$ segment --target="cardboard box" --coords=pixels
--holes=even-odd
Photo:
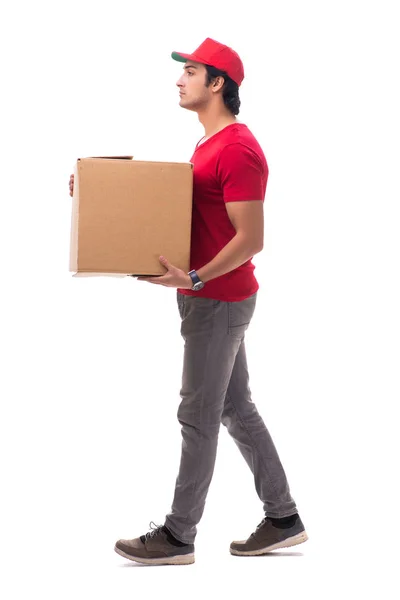
[[[111,275],[115,276],[138,275],[163,275],[166,271],[159,261],[159,256],[163,255],[175,266],[187,272],[189,268],[192,210],[193,166],[189,163],[138,161],[128,157],[94,157],[77,159],[74,172],[74,187],[72,213],[70,259],[70,270],[77,276]]]

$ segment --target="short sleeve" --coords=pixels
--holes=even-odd
[[[239,201],[263,200],[265,195],[264,176],[264,168],[259,158],[255,152],[242,143],[234,143],[226,146],[220,153],[217,163],[217,176],[222,189],[224,202]]]

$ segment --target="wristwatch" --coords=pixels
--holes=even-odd
[[[201,281],[197,274],[195,270],[192,270],[188,273],[191,278],[193,283],[193,287],[191,289],[194,291],[198,291],[202,289],[204,287],[205,283]]]

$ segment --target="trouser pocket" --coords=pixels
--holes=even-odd
[[[257,297],[257,291],[254,295],[242,301],[236,302],[230,302],[228,305],[228,334],[237,339],[243,339],[244,336],[253,316],[255,310]]]

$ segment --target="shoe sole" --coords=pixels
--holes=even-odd
[[[132,556],[126,553],[115,546],[114,551],[120,555],[125,558],[136,562],[145,564],[162,565],[183,565],[192,564],[195,562],[195,558],[194,554],[180,555],[173,556],[169,557],[155,558],[146,559],[146,558]]]
[[[257,550],[245,551],[230,548],[231,554],[241,556],[253,556],[265,554],[280,548],[286,548],[294,546],[303,543],[308,540],[308,536],[305,531],[277,543]]]

